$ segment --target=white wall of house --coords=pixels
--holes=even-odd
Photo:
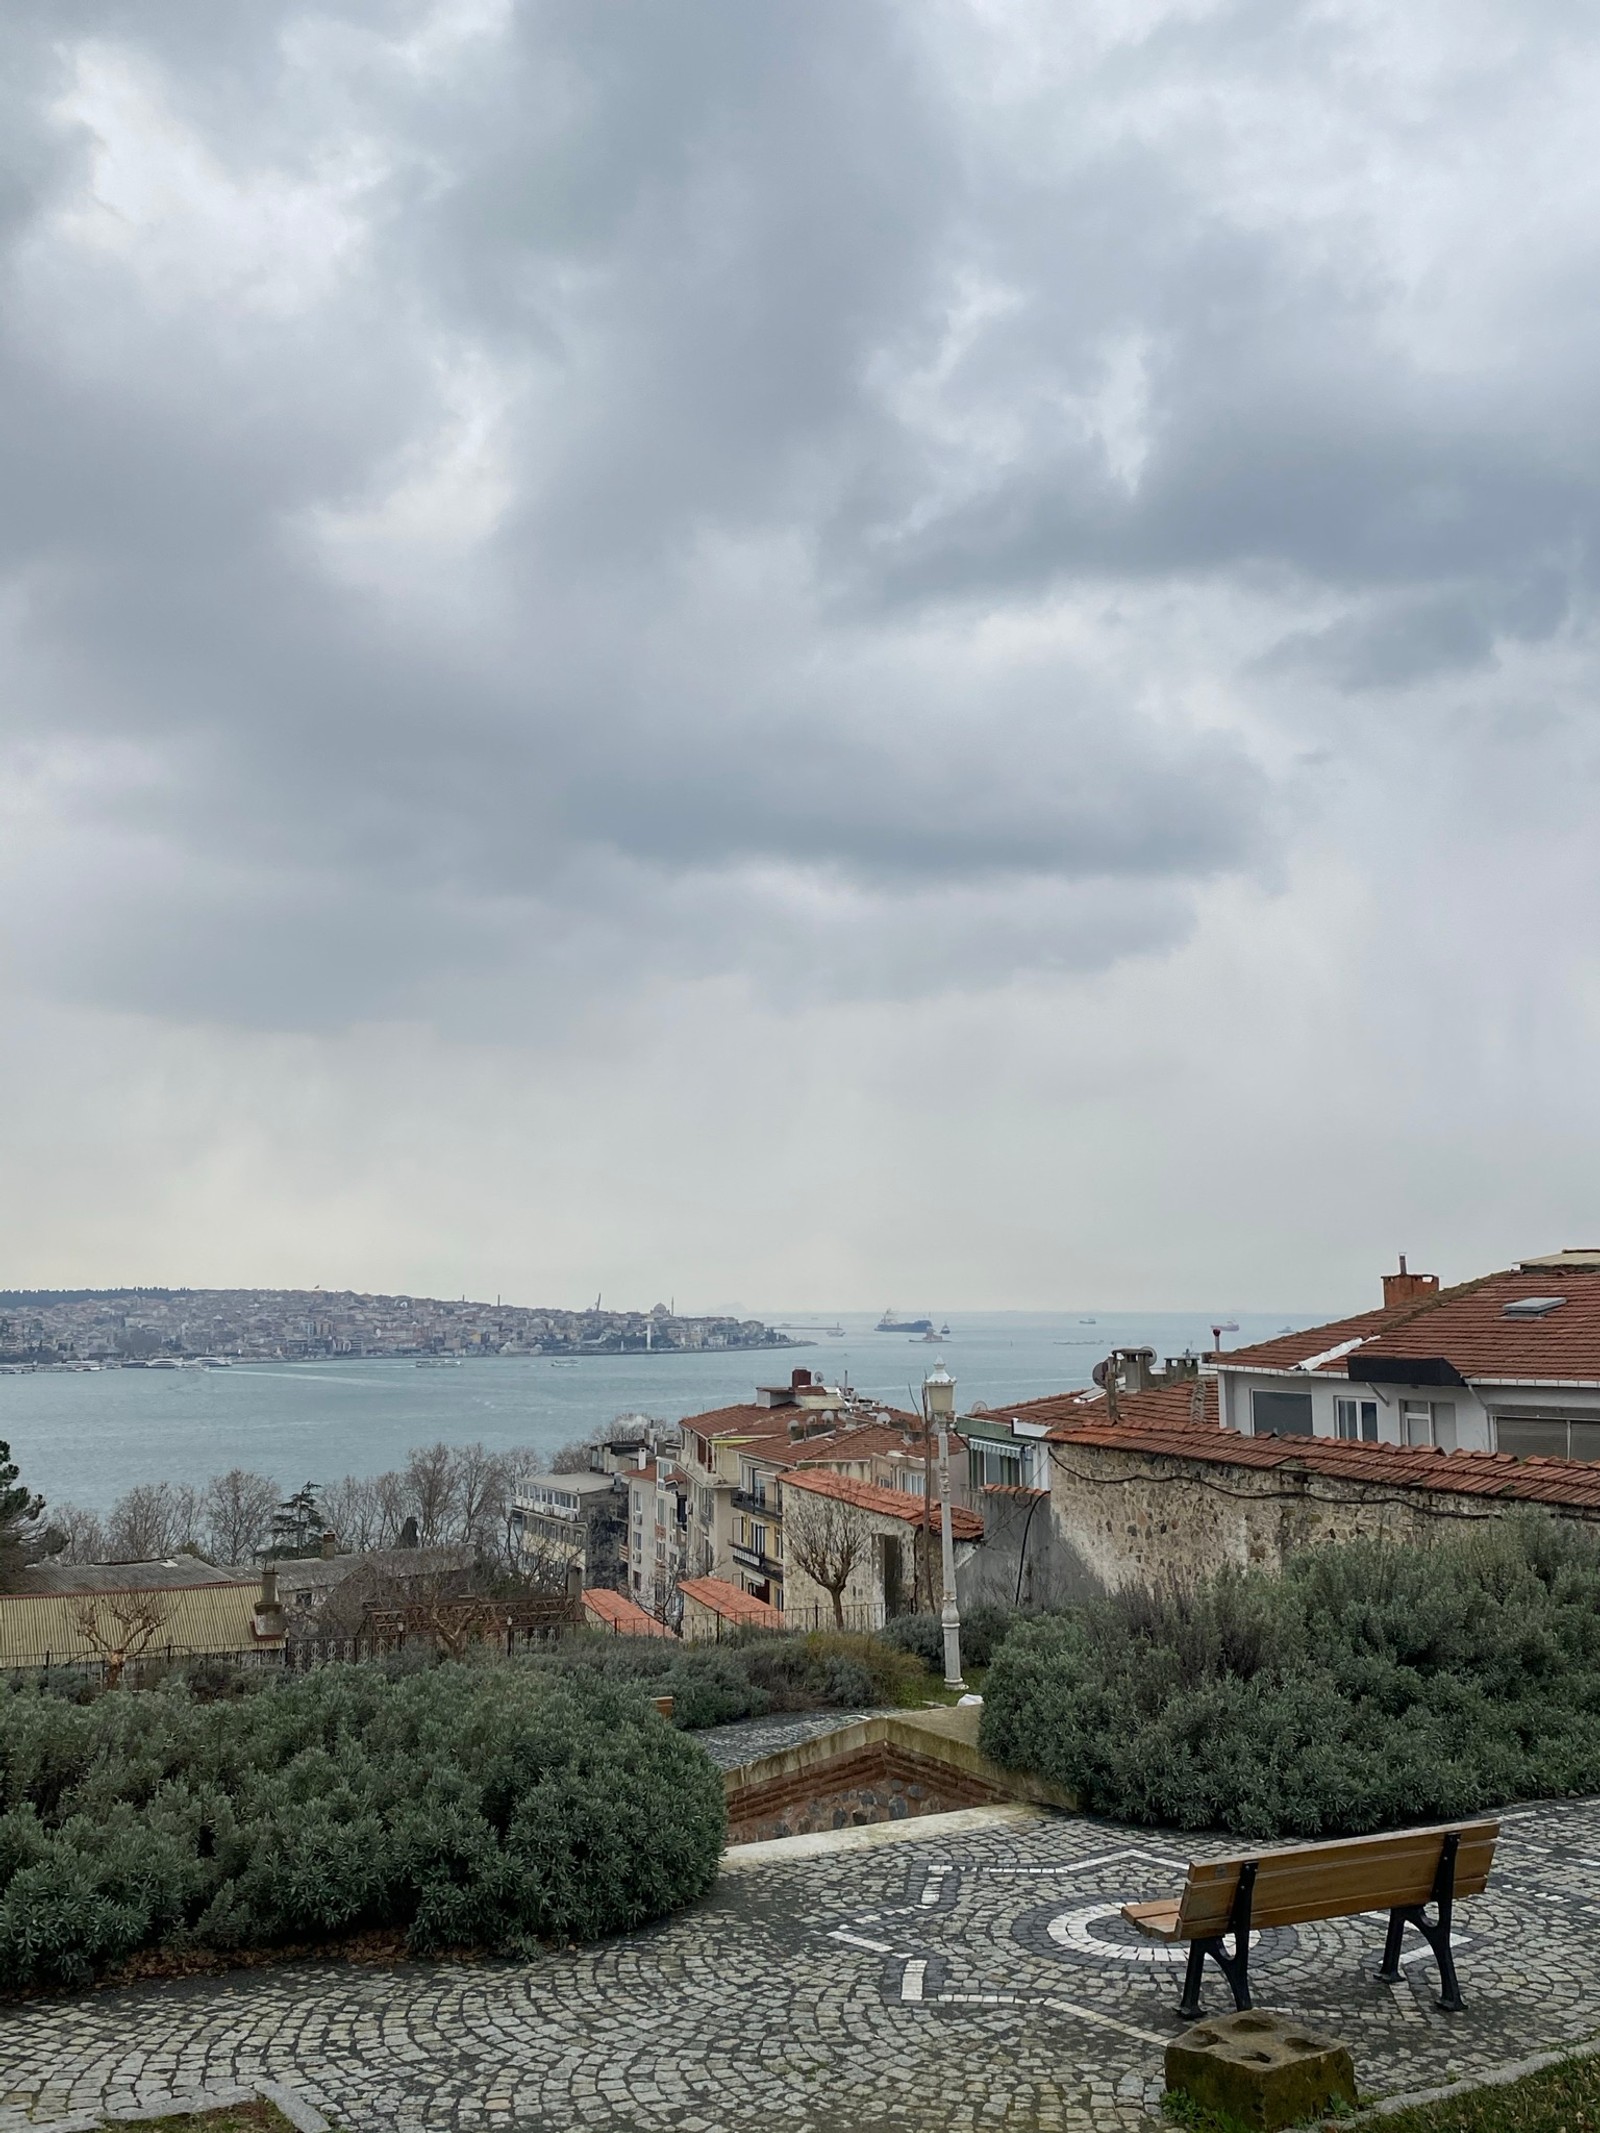
[[[1559,1456],[1600,1457],[1600,1438],[1588,1436],[1585,1417],[1600,1425],[1600,1386],[1495,1381],[1451,1386],[1369,1385],[1346,1377],[1295,1371],[1230,1370],[1219,1369],[1219,1418],[1224,1426],[1249,1436],[1272,1429],[1275,1398],[1287,1395],[1310,1403],[1311,1433],[1319,1438],[1340,1436],[1340,1403],[1356,1403],[1355,1426],[1364,1440],[1374,1420],[1379,1443],[1425,1442],[1430,1410],[1434,1439],[1443,1449],[1541,1451]],[[1282,1409],[1278,1409],[1278,1430],[1284,1434]]]

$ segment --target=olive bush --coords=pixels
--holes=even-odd
[[[981,1743],[999,1762],[1039,1772],[1074,1792],[1086,1810],[1138,1823],[1222,1828],[1252,1837],[1339,1835],[1397,1823],[1453,1818],[1515,1799],[1600,1791],[1600,1538],[1530,1511],[1415,1549],[1370,1540],[1303,1550],[1280,1575],[1228,1570],[1188,1587],[1131,1591],[1016,1628],[996,1653],[987,1681]]]
[[[543,1941],[585,1939],[638,1926],[705,1894],[714,1879],[725,1826],[721,1777],[699,1750],[658,1719],[638,1687],[612,1679],[445,1665],[406,1675],[358,1666],[328,1667],[242,1695],[203,1702],[179,1679],[152,1691],[110,1691],[82,1704],[33,1688],[0,1690],[0,1989],[83,1983],[142,1949],[237,1949],[325,1939],[371,1928],[402,1928],[416,1953],[466,1945],[515,1954]]]

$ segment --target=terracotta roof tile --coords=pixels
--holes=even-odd
[[[1187,1424],[1192,1418],[1195,1389],[1199,1385],[1204,1422],[1215,1426],[1219,1420],[1216,1378],[1208,1376],[1132,1393],[1118,1394],[1118,1412],[1121,1423],[1173,1421]],[[1094,1387],[1017,1403],[991,1405],[980,1419],[990,1422],[1021,1421],[1025,1423],[1071,1427],[1083,1421],[1110,1422],[1105,1395]]]
[[[1336,1356],[1319,1366],[1317,1375],[1356,1376],[1366,1359],[1444,1359],[1465,1379],[1600,1383],[1600,1271],[1545,1267],[1493,1273],[1389,1311],[1376,1311],[1225,1353],[1217,1359],[1222,1367],[1291,1369],[1348,1340],[1360,1341],[1353,1355]],[[1532,1318],[1506,1317],[1505,1304],[1534,1297],[1561,1297],[1562,1303],[1546,1315]]]
[[[783,1629],[788,1626],[779,1610],[732,1585],[728,1580],[706,1576],[682,1580],[679,1589],[685,1599],[695,1601],[713,1613],[737,1626]]]
[[[1307,1437],[1243,1436],[1198,1425],[1107,1423],[1103,1421],[1053,1429],[1050,1441],[1057,1446],[1111,1449],[1256,1469],[1292,1469],[1357,1482],[1600,1510],[1600,1464],[1559,1459],[1518,1459],[1503,1453],[1440,1450]]]
[[[595,1618],[598,1624],[618,1634],[667,1638],[673,1634],[630,1596],[605,1588],[593,1588],[582,1591],[581,1600],[585,1612]]]
[[[805,1470],[785,1476],[785,1489],[794,1489],[846,1501],[865,1511],[920,1526],[925,1505],[921,1496],[820,1470]],[[957,1540],[980,1539],[984,1530],[981,1516],[959,1505],[952,1507],[952,1534]],[[937,1501],[932,1506],[932,1529],[942,1531],[941,1508]]]

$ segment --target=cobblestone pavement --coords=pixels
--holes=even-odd
[[[762,1718],[746,1720],[694,1733],[691,1737],[724,1769],[734,1768],[854,1723],[873,1714],[871,1711],[822,1711],[781,1713]]]
[[[110,1992],[0,2012],[0,2133],[180,2091],[273,2079],[293,2085],[350,2133],[451,2133],[482,2128],[577,2128],[636,2133],[988,2133],[988,2129],[1142,2127],[1159,2091],[1162,2047],[1175,2031],[1179,1962],[1122,1928],[1118,1905],[1173,1890],[1192,1842],[1078,1819],[991,1809],[940,1828],[936,1819],[802,1859],[753,1855],[726,1872],[704,1906],[647,1932],[524,1965],[296,1966]],[[1254,1959],[1258,2000],[1330,2029],[1352,2045],[1363,2089],[1381,2093],[1428,2086],[1600,2033],[1600,1802],[1511,1812],[1490,1892],[1457,1912],[1465,2014],[1441,2015],[1427,1951],[1409,1945],[1400,1987],[1375,1982],[1382,1921],[1346,1920],[1262,1934]],[[1226,1995],[1212,1977],[1206,2004],[1220,2012]]]

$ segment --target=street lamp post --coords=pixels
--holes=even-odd
[[[956,1592],[949,1464],[949,1427],[954,1415],[955,1382],[940,1360],[925,1380],[923,1387],[926,1421],[937,1426],[941,1512],[941,1554],[942,1576],[941,1612],[945,1665],[945,1686],[952,1690],[965,1690],[960,1657],[960,1618]]]

